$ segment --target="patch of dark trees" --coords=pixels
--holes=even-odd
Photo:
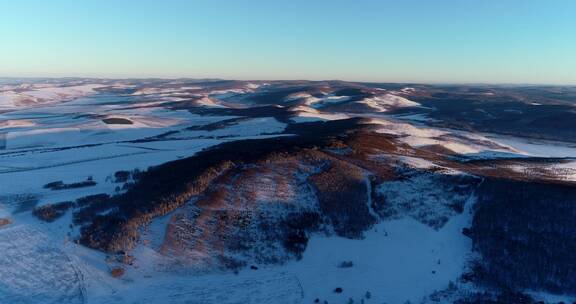
[[[44,185],[43,188],[53,190],[63,190],[81,188],[95,186],[97,183],[90,178],[86,180],[81,182],[71,183],[67,184],[62,181],[57,181],[49,183]]]
[[[132,125],[133,123],[131,120],[123,118],[115,118],[111,117],[113,118],[106,118],[101,120],[106,124],[110,124],[115,125],[113,124],[126,125]]]
[[[359,101],[364,99],[373,97],[375,95],[374,94],[365,90],[361,88],[357,88],[351,87],[353,88],[344,88],[336,90],[333,94],[336,96],[345,96],[349,97],[348,101]]]
[[[188,130],[211,131],[226,128],[233,125],[240,123],[243,121],[249,120],[250,119],[245,117],[242,117],[238,118],[233,118],[200,126],[194,126],[186,128]]]
[[[540,139],[576,142],[576,113],[573,103],[576,99],[576,93],[571,93],[567,96],[558,96],[549,92],[544,88],[537,90],[526,91],[521,89],[511,90],[493,89],[493,95],[488,96],[468,93],[438,92],[426,97],[418,96],[411,98],[427,108],[416,110],[424,113],[439,121],[435,124],[448,127],[469,130],[487,132]],[[533,102],[541,104],[535,106]],[[567,104],[569,99],[572,104]]]
[[[75,211],[73,215],[73,223],[77,225],[88,223],[92,218],[96,214],[107,211],[115,207],[108,194],[96,194],[77,199],[75,202],[75,206],[78,210]]]
[[[135,169],[130,171],[124,170],[117,171],[115,172],[113,177],[112,182],[117,183],[126,183],[130,181],[130,180],[137,181],[140,177],[142,173],[139,169]]]
[[[32,212],[34,216],[44,221],[48,222],[52,222],[61,217],[74,205],[74,202],[68,201],[53,204],[49,204],[34,208]]]
[[[576,209],[576,186],[568,184],[558,184],[539,182],[514,181],[501,178],[487,178],[477,191],[478,197],[472,227],[464,231],[473,241],[473,248],[481,254],[482,258],[474,267],[474,271],[467,275],[468,279],[485,285],[507,290],[543,290],[554,293],[576,293]]]
[[[303,92],[314,91],[315,87],[303,86],[294,86],[296,87],[277,88],[256,94],[249,97],[249,101],[251,101],[257,104],[265,104],[270,105],[285,104],[284,100],[290,95],[296,93]]]
[[[117,183],[123,183],[127,182],[130,178],[131,176],[131,172],[122,170],[123,171],[119,171],[115,172],[114,177],[114,182]]]
[[[41,220],[48,222],[52,222],[65,215],[68,210],[72,208],[77,208],[78,210],[74,212],[73,219],[74,224],[81,224],[91,219],[93,215],[99,212],[105,211],[113,207],[109,203],[110,196],[106,194],[97,194],[80,198],[74,201],[68,201],[43,205],[39,207],[35,207],[32,211],[32,214]]]
[[[290,123],[290,118],[295,114],[286,107],[282,107],[274,105],[268,105],[264,106],[259,106],[247,108],[218,108],[196,107],[188,108],[187,106],[185,109],[194,114],[203,115],[226,116],[238,116],[252,118],[273,117],[280,121],[286,123]]]
[[[310,177],[309,181],[315,189],[320,209],[324,215],[328,218],[336,233],[340,236],[350,238],[361,238],[364,231],[365,231],[378,221],[370,212],[368,204],[369,199],[367,183],[361,170],[344,162],[334,160],[321,172]]]
[[[283,240],[283,247],[296,256],[297,259],[300,259],[306,248],[308,243],[310,233],[317,231],[323,226],[324,222],[322,215],[314,212],[300,212],[289,214],[280,224],[280,230],[283,235],[279,238]]]

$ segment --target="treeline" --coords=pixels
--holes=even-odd
[[[48,222],[52,222],[65,215],[68,210],[72,208],[80,208],[73,214],[73,220],[74,224],[81,224],[89,221],[96,213],[108,210],[112,207],[109,195],[103,193],[101,194],[92,195],[80,198],[74,201],[67,201],[39,206],[34,208],[32,212],[33,215],[42,220]]]
[[[63,190],[81,188],[94,186],[98,183],[94,182],[91,176],[84,181],[73,183],[71,183],[67,184],[62,181],[57,181],[49,183],[44,185],[43,188],[53,190]]]

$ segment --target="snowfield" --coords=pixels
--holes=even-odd
[[[400,136],[401,141],[413,147],[423,147],[437,145],[459,154],[466,155],[477,155],[484,152],[496,152],[523,155],[527,155],[528,152],[517,149],[511,146],[484,136],[463,131],[440,129],[413,125],[409,123],[394,120],[372,119],[372,122],[381,126],[377,132],[382,133]]]
[[[395,109],[409,107],[417,107],[422,106],[418,103],[402,97],[390,94],[384,94],[384,95],[366,99],[360,102],[365,104],[379,112],[385,112],[391,109]]]
[[[374,303],[405,303],[409,301],[416,303],[435,291],[446,288],[450,281],[455,281],[463,271],[471,246],[471,241],[461,234],[460,230],[468,224],[469,212],[450,220],[445,227],[437,231],[425,225],[408,218],[385,222],[376,226],[372,231],[368,232],[364,240],[352,240],[334,237],[330,238],[312,238],[302,260],[285,266],[296,273],[304,289],[304,303],[312,302],[317,298],[333,303],[345,303],[350,298],[359,303],[369,292]],[[347,268],[337,267],[344,261],[351,261],[354,266]],[[338,287],[343,289],[342,295],[332,292]]]
[[[40,303],[64,303],[68,304],[85,303],[85,293],[83,283],[83,274],[69,257],[58,247],[62,242],[52,242],[42,233],[32,228],[23,226],[0,228],[0,250],[2,254],[0,261],[0,294],[3,303],[27,304]]]
[[[0,111],[5,110],[11,110],[20,109],[23,107],[32,107],[47,104],[57,103],[72,100],[81,97],[93,94],[95,93],[95,89],[101,88],[106,86],[99,84],[84,84],[86,85],[60,87],[56,86],[33,86],[27,90],[22,91],[8,90],[0,91]]]

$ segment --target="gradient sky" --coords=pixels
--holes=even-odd
[[[244,79],[336,79],[366,81],[411,82],[537,83],[576,84],[576,0],[267,0],[11,0],[0,3],[0,76],[37,76],[154,77],[210,77]]]

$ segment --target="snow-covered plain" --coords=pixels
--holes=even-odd
[[[416,303],[427,295],[447,287],[450,281],[455,281],[463,271],[471,245],[470,241],[459,232],[468,224],[469,214],[465,213],[453,218],[443,229],[436,231],[425,225],[408,218],[383,222],[368,232],[364,240],[352,240],[334,237],[330,238],[322,237],[312,238],[302,260],[285,266],[288,270],[296,273],[304,289],[304,303],[311,302],[317,298],[333,303],[346,303],[350,297],[358,303],[365,297],[368,291],[371,295],[371,301],[378,303],[403,303],[410,301]],[[343,261],[351,261],[354,266],[347,268],[337,267]],[[340,294],[332,292],[336,287],[341,287],[344,293]]]
[[[32,303],[54,303],[79,304],[85,302],[85,292],[83,282],[83,275],[72,260],[59,247],[61,242],[53,243],[47,235],[29,226],[17,225],[0,229],[0,249],[1,253],[0,264],[0,302],[5,303],[25,304]]]

